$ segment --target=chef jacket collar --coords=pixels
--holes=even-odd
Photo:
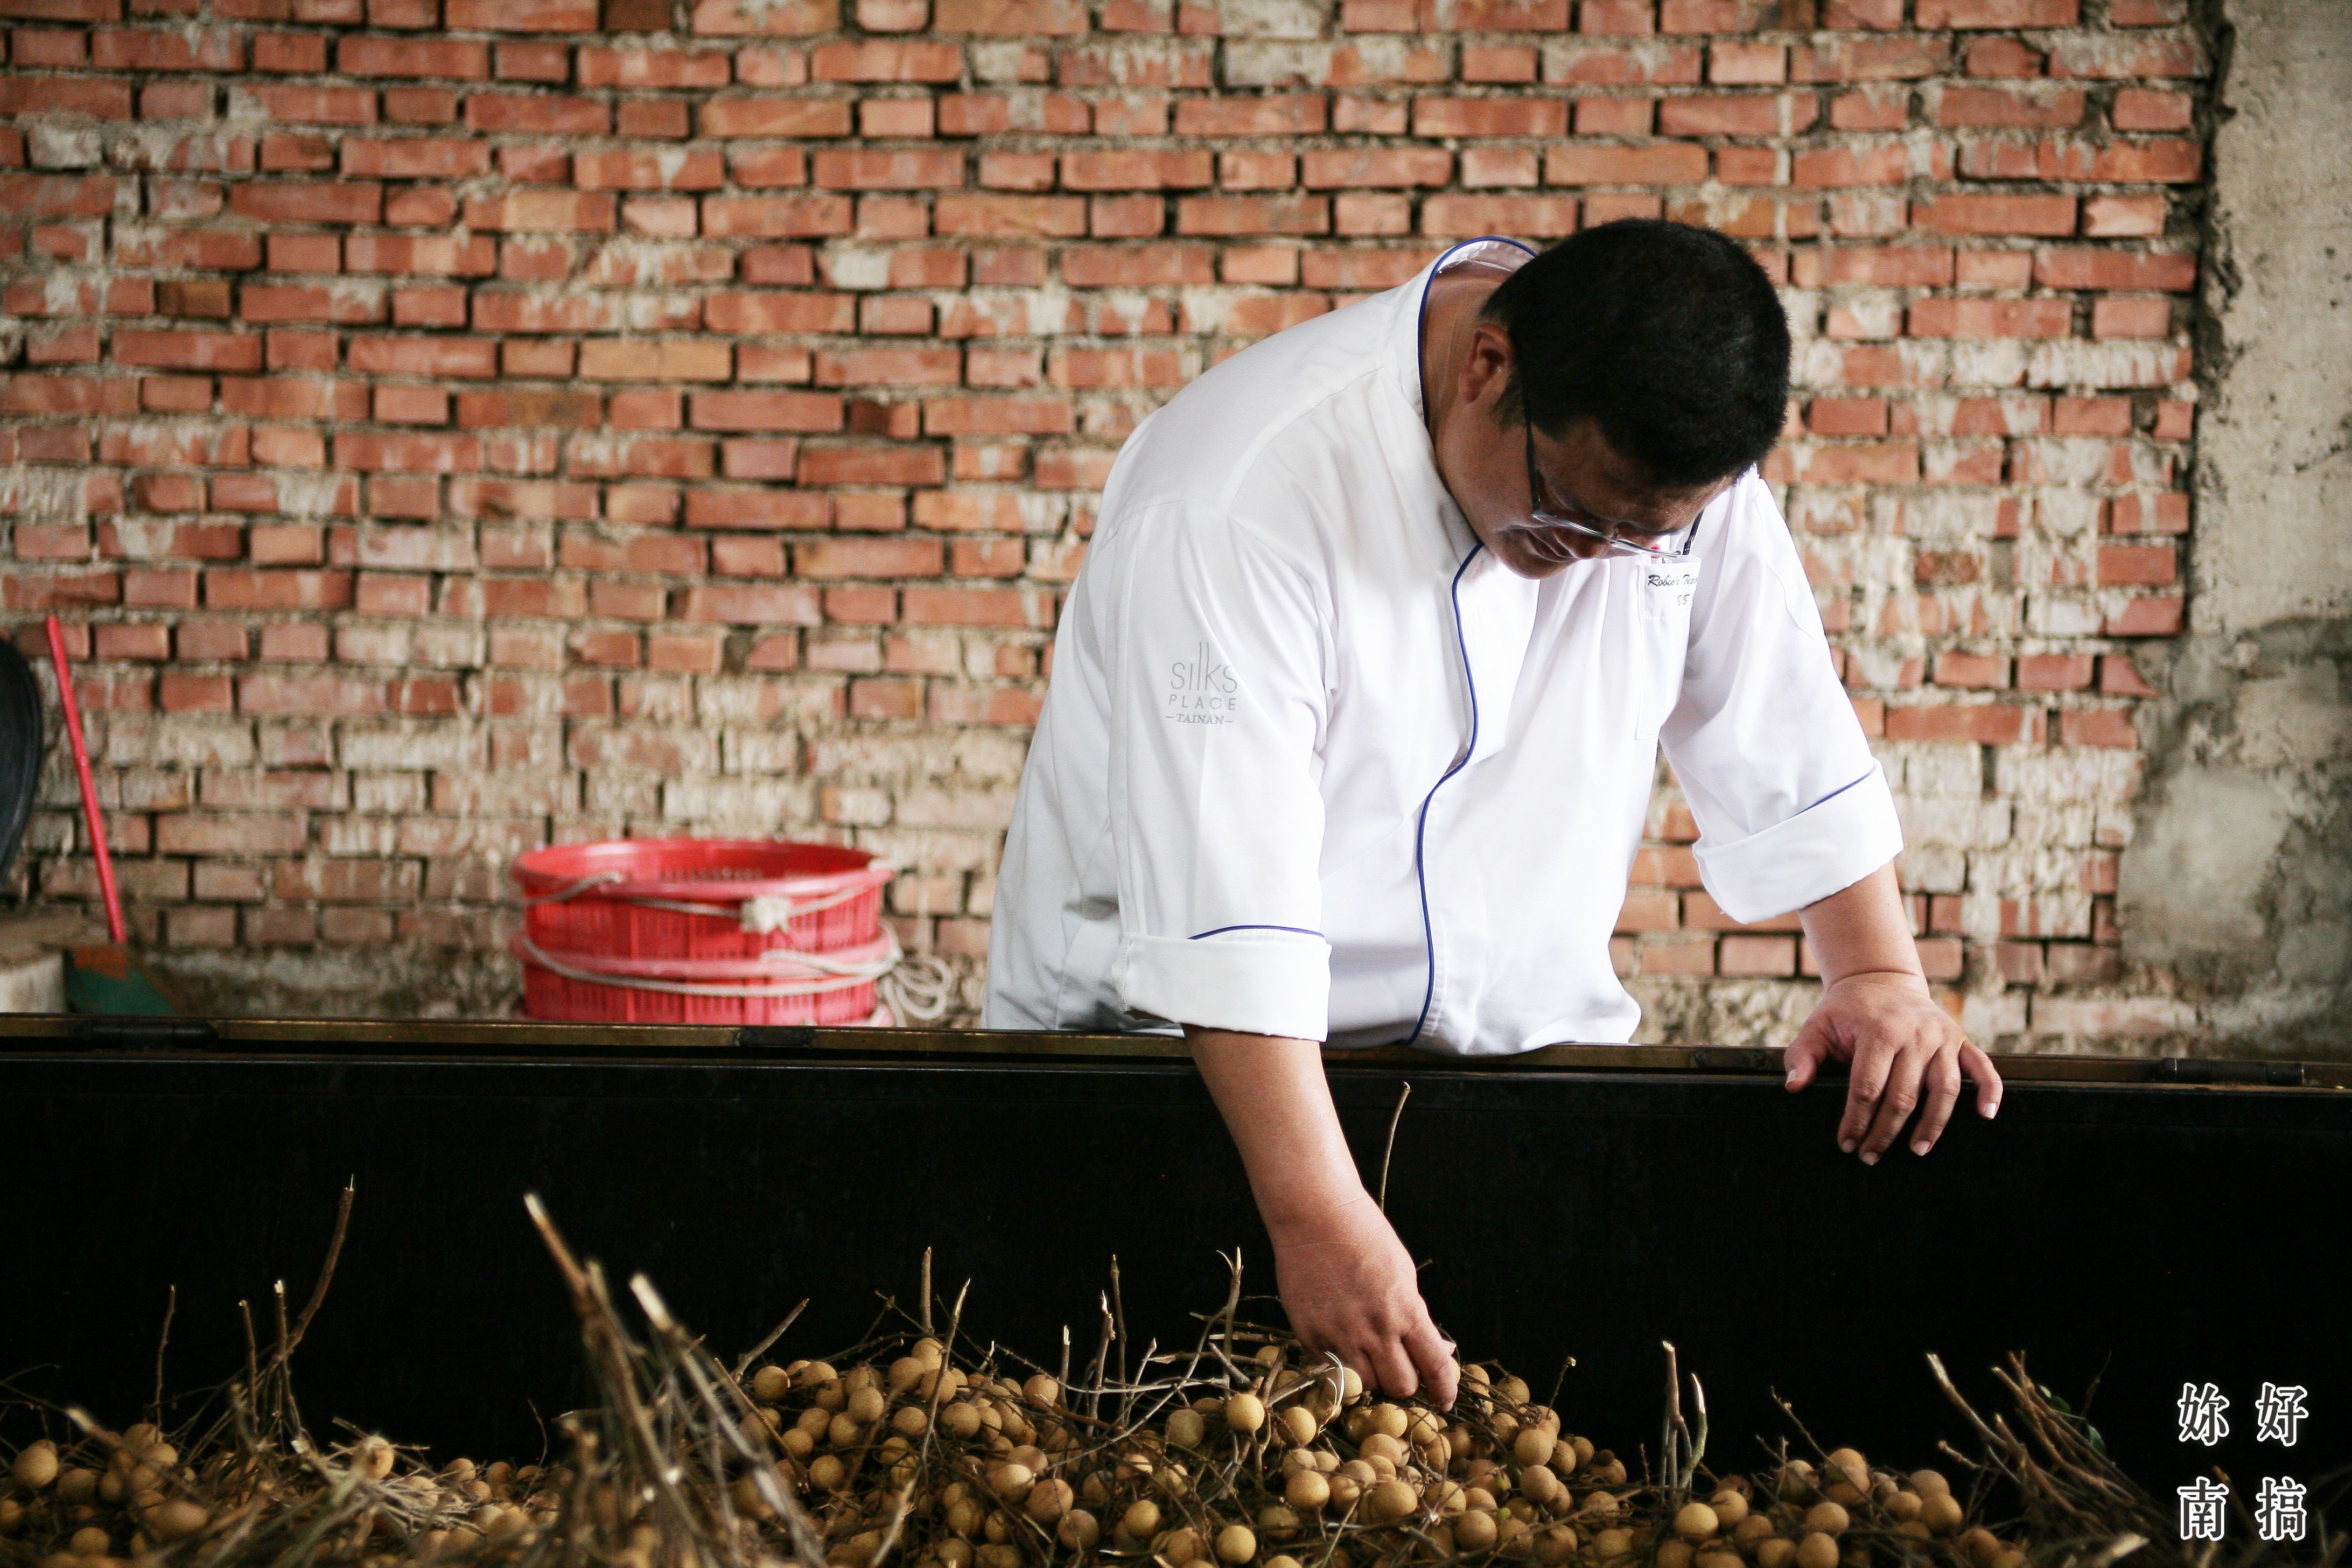
[[[1520,264],[1536,254],[1532,247],[1515,240],[1496,237],[1484,237],[1457,244],[1437,257],[1403,289],[1391,329],[1389,371],[1392,384],[1424,426],[1426,418],[1421,368],[1421,347],[1426,296],[1430,284],[1438,273],[1468,260],[1486,260]]]
[[[1521,263],[1535,254],[1531,247],[1512,239],[1486,237],[1456,244],[1435,258],[1397,293],[1394,316],[1389,330],[1386,373],[1392,390],[1404,402],[1422,437],[1418,445],[1392,451],[1390,460],[1419,470],[1413,477],[1433,491],[1442,532],[1431,544],[1444,553],[1431,560],[1432,567],[1454,577],[1479,550],[1479,541],[1444,482],[1427,431],[1420,364],[1424,308],[1429,284],[1439,272],[1473,258]]]

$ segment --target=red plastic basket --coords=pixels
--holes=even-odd
[[[820,973],[790,962],[632,960],[541,950],[518,935],[510,949],[523,968],[525,1016],[537,1019],[591,1022],[849,1026],[887,1021],[878,1014],[875,982]],[[896,955],[896,944],[887,933],[878,940],[826,955],[841,964],[871,966]],[[758,994],[770,989],[794,992],[780,995]]]
[[[765,840],[639,839],[556,846],[527,852],[509,869],[527,903],[524,932],[537,946],[551,952],[648,959],[742,959],[779,949],[827,952],[875,941],[879,933],[881,889],[894,871],[862,851],[832,846]],[[743,902],[760,897],[788,900],[801,910],[772,931],[750,931],[739,917]],[[710,912],[689,912],[660,905],[706,905]]]
[[[523,854],[509,868],[526,904],[524,925],[512,948],[523,966],[525,1016],[571,1021],[855,1025],[877,1016],[875,977],[897,954],[880,922],[881,889],[894,871],[863,852],[832,846],[761,840],[669,839],[607,841],[552,847]]]

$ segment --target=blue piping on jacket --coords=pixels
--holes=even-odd
[[[1475,751],[1479,727],[1479,710],[1474,673],[1467,654],[1459,605],[1458,591],[1460,580],[1484,547],[1483,542],[1474,545],[1458,568],[1448,589],[1455,621],[1457,650],[1461,659],[1469,700],[1471,722],[1468,739],[1458,758],[1433,784],[1425,796],[1417,814],[1414,864],[1422,910],[1428,974],[1423,1006],[1412,1030],[1398,1044],[1410,1045],[1420,1037],[1433,1004],[1435,970],[1433,940],[1425,873],[1424,856],[1427,813],[1437,791],[1465,766]]]
[[[1449,588],[1456,624],[1456,639],[1471,704],[1471,733],[1462,754],[1428,791],[1416,816],[1415,870],[1421,901],[1428,973],[1423,1006],[1414,1026],[1400,1044],[1409,1045],[1421,1035],[1434,1001],[1434,952],[1423,859],[1427,812],[1437,790],[1465,766],[1475,749],[1478,723],[1477,698],[1461,626],[1458,595],[1460,578],[1485,545],[1476,542],[1457,569]],[[1432,282],[1454,254],[1475,246],[1496,241],[1516,247],[1533,258],[1535,247],[1501,237],[1486,236],[1460,242],[1447,249],[1434,263],[1431,275]],[[1417,312],[1416,345],[1425,339],[1428,286],[1425,282]],[[1426,414],[1425,387],[1423,401]]]
[[[1187,941],[1197,941],[1232,931],[1249,930],[1269,930],[1312,936],[1320,939],[1325,934],[1318,931],[1272,924],[1255,924],[1244,923],[1217,928],[1190,936]]]

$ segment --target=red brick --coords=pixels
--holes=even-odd
[[[719,137],[772,137],[826,138],[847,135],[850,125],[849,105],[845,100],[763,97],[709,100],[700,107],[701,134]]]
[[[1234,97],[1180,100],[1175,108],[1174,132],[1181,137],[1276,136],[1320,133],[1327,125],[1327,103],[1321,95],[1290,94],[1258,97]]]
[[[825,432],[841,430],[844,423],[843,399],[833,394],[773,391],[752,392],[698,392],[691,399],[690,424],[702,430]]]
[[[2072,247],[2040,250],[2035,256],[2035,281],[2052,288],[2184,292],[2195,288],[2198,258],[2191,253],[2158,254],[2098,247]]]
[[[338,41],[337,68],[342,75],[422,79],[486,79],[490,72],[488,43],[471,40],[348,36]]]
[[[1453,155],[1441,149],[1423,148],[1308,151],[1301,158],[1301,181],[1308,189],[1440,186],[1448,183],[1452,173]]]
[[[942,43],[873,39],[861,42],[825,44],[814,50],[809,68],[817,81],[903,82],[951,82],[961,79],[964,55],[957,46]]]
[[[1601,184],[1679,184],[1704,182],[1707,173],[1706,150],[1685,143],[1669,142],[1645,146],[1601,147],[1572,145],[1553,147],[1546,153],[1544,174],[1547,184],[1572,185]]]
[[[1068,190],[1147,190],[1195,188],[1211,184],[1213,156],[1205,151],[1125,151],[1065,153],[1060,159],[1062,185]]]
[[[1931,232],[1957,235],[2071,235],[2074,230],[2076,198],[2065,195],[2027,195],[1955,194],[1913,203],[1913,223]]]
[[[1908,333],[1915,337],[2009,338],[2063,338],[2072,334],[2073,303],[2066,299],[2000,300],[1945,298],[1920,300],[1909,308]]]
[[[1559,137],[1568,131],[1566,103],[1554,100],[1495,98],[1491,99],[1421,98],[1412,102],[1412,134],[1419,137]]]
[[[1963,742],[1988,744],[2010,744],[2031,739],[2038,729],[2038,710],[2016,705],[1975,703],[1888,707],[1885,716],[1885,735],[1889,740],[1902,742]]]
[[[2175,548],[2169,544],[2102,544],[2097,549],[2096,582],[2103,586],[2168,586],[2178,579]]]
[[[869,149],[820,151],[811,160],[811,176],[817,185],[835,188],[867,190],[903,190],[958,187],[964,183],[963,153],[951,147],[890,151]]]
[[[2080,20],[2080,0],[1916,0],[1916,26],[1922,29],[1969,28],[2058,28],[2076,26]]]
[[[2059,739],[2062,744],[2124,748],[2135,748],[2139,742],[2130,710],[2115,709],[2080,710],[2069,709],[2059,713]]]

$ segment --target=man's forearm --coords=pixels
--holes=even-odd
[[[1891,862],[1851,886],[1801,910],[1800,919],[1825,986],[1860,973],[1903,974],[1926,982],[1893,866]]]
[[[1312,1223],[1365,1194],[1362,1183],[1336,1114],[1316,1041],[1187,1026],[1186,1037],[1195,1061],[1241,1153],[1262,1218],[1277,1238],[1284,1231]]]

